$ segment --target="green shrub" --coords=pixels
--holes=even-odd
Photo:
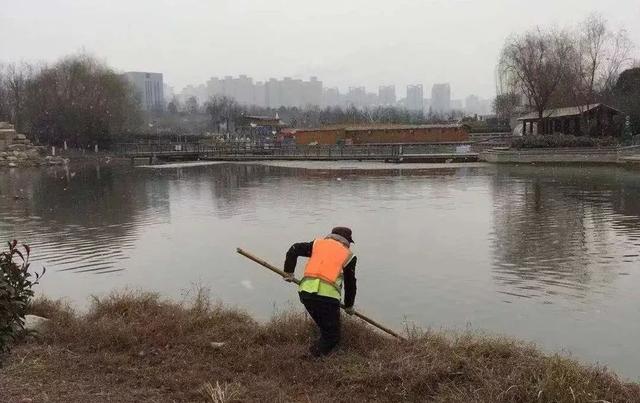
[[[550,135],[527,135],[513,140],[512,147],[518,149],[547,148],[575,148],[582,147],[586,148],[591,147],[604,147],[613,146],[617,144],[615,139],[612,137],[601,137],[579,136],[560,134],[554,134]]]
[[[45,270],[41,274],[29,272],[29,261],[30,249],[27,245],[23,245],[24,254],[18,247],[18,242],[15,240],[8,243],[8,251],[0,253],[0,353],[7,352],[18,334],[24,330],[24,319],[28,304],[33,296],[32,287],[38,283]]]

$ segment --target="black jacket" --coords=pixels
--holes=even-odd
[[[344,305],[347,307],[352,307],[354,303],[356,294],[356,283],[355,270],[357,259],[355,255],[343,270],[344,290],[345,290],[344,301]],[[310,257],[312,253],[313,242],[304,242],[302,243],[297,243],[291,246],[286,255],[284,270],[287,273],[294,273],[298,257]]]

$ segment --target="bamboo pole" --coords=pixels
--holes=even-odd
[[[240,248],[237,248],[237,253],[253,261],[275,273],[279,275],[284,278],[287,274],[282,270],[261,259],[246,251]],[[403,340],[407,340],[405,338],[389,328],[370,318],[360,312],[354,311],[353,315],[363,320],[373,326],[397,338]],[[300,283],[300,279],[294,278],[292,282],[297,285]],[[341,308],[345,309],[344,304],[341,304]]]

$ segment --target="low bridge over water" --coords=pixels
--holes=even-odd
[[[124,143],[115,145],[115,151],[119,156],[152,163],[165,161],[184,160],[242,161],[279,160],[303,160],[326,161],[348,160],[371,161],[382,161],[398,163],[407,162],[470,162],[478,160],[479,152],[485,149],[509,144],[510,138],[503,135],[494,137],[484,135],[482,139],[468,142],[407,144],[336,145],[326,146],[322,145],[308,146],[257,147],[244,144],[231,144],[207,145],[196,143],[175,143],[153,144]]]
[[[478,160],[478,154],[469,143],[404,144],[329,146],[251,147],[243,145],[224,145],[214,146],[191,143],[173,143],[169,144],[118,144],[114,149],[119,156],[152,163],[163,161],[186,160],[234,161],[291,160],[335,161],[340,160],[381,161],[400,163],[405,162],[469,162]]]

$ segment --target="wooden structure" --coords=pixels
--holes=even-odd
[[[523,135],[534,134],[534,124],[537,124],[537,134],[548,134],[559,133],[576,135],[615,136],[613,118],[617,115],[623,113],[618,110],[605,104],[596,103],[594,104],[546,110],[543,113],[542,120],[537,112],[530,113],[518,119],[522,124],[522,131]]]
[[[448,125],[422,125],[408,126],[398,125],[331,128],[313,129],[301,129],[289,130],[282,133],[281,139],[286,143],[287,138],[293,139],[293,143],[299,146],[312,145],[348,145],[385,144],[408,144],[454,142],[469,142],[469,135],[466,126],[457,124]]]

